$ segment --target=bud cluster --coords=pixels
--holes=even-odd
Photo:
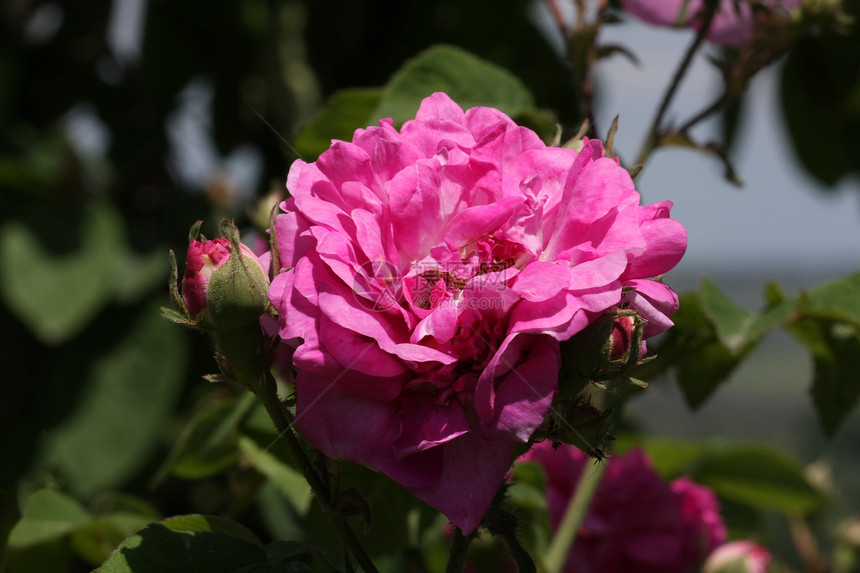
[[[189,246],[186,266],[180,290],[175,254],[171,251],[171,271],[170,288],[174,309],[162,309],[164,316],[178,323],[206,330],[219,331],[230,331],[256,322],[269,310],[268,291],[268,275],[262,262],[251,250],[240,242],[238,229],[232,221],[224,220],[219,227],[223,237],[209,240],[199,234],[201,222],[195,223],[189,235]]]

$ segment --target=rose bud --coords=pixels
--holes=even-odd
[[[719,546],[710,554],[703,568],[703,573],[767,573],[771,560],[771,556],[765,548],[749,541],[734,541]]]
[[[239,234],[234,224],[226,220],[221,223],[222,238],[197,240],[200,222],[192,228],[186,266],[182,281],[181,297],[176,286],[176,270],[171,281],[171,291],[175,305],[183,319],[178,321],[200,328],[223,331],[235,329],[258,321],[268,308],[268,277],[263,264],[251,250],[239,242]]]

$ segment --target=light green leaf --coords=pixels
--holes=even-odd
[[[440,45],[426,50],[407,62],[389,81],[374,116],[378,118],[393,118],[396,126],[414,117],[422,100],[436,91],[445,92],[465,110],[477,106],[493,106],[510,116],[514,116],[534,107],[533,96],[521,80],[503,68],[454,46]]]
[[[14,313],[43,341],[49,344],[58,344],[78,333],[113,296],[117,276],[116,269],[121,255],[123,242],[122,223],[114,208],[105,202],[92,206],[85,212],[79,246],[74,252],[64,255],[55,255],[47,251],[32,230],[17,220],[9,220],[0,229],[0,290]]]
[[[185,333],[160,317],[156,306],[148,306],[112,352],[94,362],[88,383],[73,414],[52,433],[42,458],[48,464],[59,468],[72,491],[84,497],[119,485],[134,474],[146,461],[162,437],[162,431],[181,389],[186,359]]]
[[[746,334],[749,327],[753,320],[753,315],[736,304],[719,290],[716,284],[706,277],[702,282],[700,298],[703,311],[713,323],[720,341],[735,354],[748,342]]]
[[[809,291],[804,300],[803,312],[810,312],[820,317],[842,322],[849,322],[860,327],[860,272],[823,285]]]
[[[298,515],[305,515],[309,509],[312,497],[310,488],[301,474],[282,461],[273,453],[262,448],[251,438],[247,436],[240,436],[238,442],[241,453],[251,464],[255,469],[267,477],[287,498],[293,505]]]
[[[21,519],[11,531],[9,539],[10,548],[19,549],[38,544],[62,537],[89,522],[91,517],[79,502],[70,496],[55,489],[43,489],[35,492],[29,496]]]
[[[176,516],[165,519],[159,522],[172,531],[181,532],[209,532],[232,537],[261,548],[263,544],[255,534],[244,526],[227,518],[217,516],[197,514]]]

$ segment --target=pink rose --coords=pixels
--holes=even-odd
[[[609,464],[579,530],[565,566],[565,571],[571,573],[687,573],[701,566],[709,549],[724,541],[726,532],[719,514],[719,504],[711,491],[683,477],[668,485],[661,480],[642,451],[633,450],[624,456],[616,456],[603,463]],[[584,471],[592,471],[590,458],[575,447],[563,445],[555,449],[546,441],[534,446],[521,460],[540,463],[547,477],[547,499],[553,528],[557,528]]]
[[[705,0],[621,0],[623,7],[632,14],[648,23],[656,25],[701,28],[701,16],[706,4]],[[733,47],[748,43],[754,36],[754,11],[749,0],[720,0],[719,6],[709,29],[707,39],[713,43]],[[763,0],[759,3],[768,9],[790,11],[800,6],[801,0]]]
[[[767,549],[749,541],[733,541],[720,546],[708,557],[703,569],[703,573],[766,573],[771,563],[771,557]]]
[[[508,469],[517,443],[526,442],[546,416],[557,387],[560,362],[559,345],[614,305],[635,310],[646,320],[645,337],[667,329],[678,302],[673,290],[649,278],[670,270],[686,249],[686,233],[680,224],[668,218],[671,201],[643,207],[627,172],[604,154],[600,142],[590,140],[580,152],[547,146],[534,134],[495,109],[480,107],[465,112],[442,92],[424,99],[416,117],[397,131],[390,120],[356,131],[352,142],[337,141],[314,163],[294,162],[286,184],[291,194],[275,224],[282,273],[271,283],[270,299],[278,311],[280,337],[297,345],[293,359],[296,370],[296,426],[315,448],[334,458],[350,460],[381,471],[443,513],[467,533],[478,525]]]

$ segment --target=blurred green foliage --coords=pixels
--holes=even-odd
[[[549,138],[556,123],[572,135],[580,124],[577,86],[563,55],[553,50],[529,16],[531,1],[450,0],[391,3],[370,0],[88,1],[21,0],[0,6],[0,329],[4,369],[0,413],[0,538],[12,529],[6,565],[11,572],[87,571],[107,560],[101,571],[169,571],[178,553],[200,556],[232,546],[234,562],[218,560],[207,570],[304,571],[294,557],[320,568],[340,560],[341,547],[285,453],[273,443],[277,434],[262,409],[236,389],[205,384],[200,377],[215,370],[210,340],[161,320],[156,309],[166,303],[167,249],[182,249],[191,222],[204,219],[212,236],[217,220],[227,215],[247,228],[259,197],[282,190],[287,169],[297,152],[310,161],[335,137],[344,137],[380,117],[408,118],[428,91],[445,88],[464,105],[495,105]],[[854,405],[860,389],[852,375],[860,341],[855,277],[791,298],[771,288],[766,311],[758,314],[739,309],[710,283],[683,299],[677,327],[665,340],[663,357],[649,368],[675,368],[689,405],[703,403],[769,329],[783,326],[811,349],[816,366],[813,396],[824,428],[831,434]],[[856,57],[832,71],[814,62],[829,61],[831,51],[857,53],[855,36],[841,39],[815,38],[789,57],[784,94],[787,120],[799,153],[810,172],[829,184],[856,169]],[[346,464],[331,469],[345,484],[361,483],[360,493],[344,486],[340,502],[382,568],[396,572],[416,565],[439,572],[445,565],[444,520],[379,474]],[[700,452],[687,458],[705,481],[736,502],[806,512],[817,511],[825,501],[793,464],[768,451]],[[523,543],[535,550],[547,546],[549,534],[541,477],[520,469],[521,481],[509,492],[512,503],[536,522]],[[116,30],[127,41],[135,26],[116,27],[137,5],[141,8],[141,42],[117,49]],[[812,143],[807,119],[797,119],[813,105],[829,135]],[[811,89],[845,68],[852,70],[842,89]],[[479,551],[505,557],[490,540]]]

